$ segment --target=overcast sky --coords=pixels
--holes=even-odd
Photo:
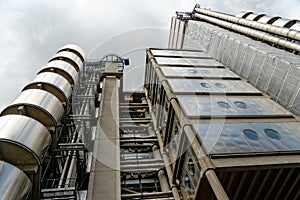
[[[192,11],[195,4],[198,3],[203,7],[218,11],[223,11],[232,14],[236,14],[240,11],[249,10],[259,13],[266,13],[270,15],[279,15],[283,17],[294,19],[300,19],[299,9],[300,5],[300,0],[263,0],[208,0],[204,1],[184,0],[109,0],[103,1],[92,0],[0,0],[0,58],[1,62],[0,71],[0,84],[1,88],[0,111],[15,98],[23,87],[33,79],[37,71],[47,63],[48,59],[54,55],[57,50],[65,44],[74,43],[83,48],[89,58],[101,58],[104,54],[114,52],[131,59],[134,64],[127,69],[127,73],[141,74],[143,62],[133,56],[143,55],[145,47],[167,47],[167,42],[170,24],[170,18],[178,11]],[[132,81],[126,80],[127,88],[140,87]]]

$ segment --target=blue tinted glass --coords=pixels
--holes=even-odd
[[[247,129],[248,130],[244,130],[243,132],[245,136],[249,139],[254,140],[258,140],[258,135],[255,131]]]
[[[209,88],[211,86],[207,83],[203,83],[205,82],[199,84],[202,85],[200,86],[207,88]]]
[[[248,108],[247,107],[247,106],[244,102],[236,101],[233,103],[238,107],[244,109]]]
[[[264,131],[266,135],[273,139],[275,139],[279,140],[280,139],[280,135],[277,131],[270,129],[265,129]]]
[[[229,107],[230,109],[230,105],[228,103],[224,102],[217,102],[217,103],[220,107],[228,109]]]
[[[215,83],[216,86],[220,88],[226,88],[226,86],[224,84],[220,83]]]

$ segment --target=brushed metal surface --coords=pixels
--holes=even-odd
[[[1,115],[15,114],[19,114],[20,112],[24,115],[29,116],[37,120],[46,126],[50,126],[51,127],[55,126],[58,121],[63,116],[64,110],[61,102],[52,94],[48,92],[42,90],[36,89],[29,89],[20,93],[13,102],[2,111]],[[24,106],[24,108],[20,110],[20,106]]]
[[[25,199],[30,191],[32,184],[28,177],[21,170],[14,166],[8,163],[1,161],[0,162],[0,185],[4,187],[0,187],[0,198],[3,200],[8,200]]]
[[[76,51],[76,53],[80,58],[82,62],[85,60],[85,54],[83,50],[78,46],[74,44],[67,44],[65,45],[60,49],[59,50],[57,53],[63,51],[71,51],[75,53]]]
[[[24,87],[23,91],[29,89],[41,89],[49,92],[54,95],[62,102],[68,102],[68,100],[71,96],[72,92],[72,88],[68,81],[62,76],[61,75],[49,72],[45,72],[37,75],[35,79],[30,83],[28,85]]]
[[[69,62],[76,70],[77,71],[82,71],[83,66],[83,62],[81,61],[80,57],[75,54],[75,53],[67,51],[62,51],[58,53],[52,57],[49,61],[49,62],[55,60],[63,60]]]
[[[59,74],[68,80],[68,82],[72,85],[73,85],[77,82],[78,78],[78,73],[73,66],[69,63],[65,61],[59,60],[53,60],[55,61],[51,61],[41,69],[38,73],[49,72],[51,72]]]
[[[51,143],[51,136],[49,132],[45,126],[36,120],[26,116],[18,115],[7,115],[0,118],[0,149],[1,159],[7,162],[11,163],[15,165],[39,165],[48,147]]]

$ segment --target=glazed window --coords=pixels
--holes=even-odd
[[[211,86],[207,83],[203,82],[199,84],[201,85],[201,86],[205,88],[209,88]]]
[[[188,175],[185,175],[184,179],[185,189],[187,190],[191,190],[191,183],[190,179]]]
[[[248,129],[244,130],[243,129],[243,134],[249,139],[254,140],[258,140],[258,135],[255,131]]]
[[[217,102],[218,106],[223,107],[221,108],[229,109],[231,106],[227,103],[222,101],[218,101],[220,102]]]
[[[264,131],[267,136],[273,139],[279,140],[281,138],[279,133],[277,131],[270,129],[265,129]]]
[[[234,103],[238,108],[245,109],[247,108],[247,105],[243,102],[239,101],[235,101]]]
[[[194,176],[195,172],[195,167],[194,163],[192,159],[189,159],[188,164],[189,174],[192,176]]]
[[[220,88],[224,88],[222,89],[226,88],[226,85],[225,85],[221,83],[215,83],[215,87],[216,86]]]

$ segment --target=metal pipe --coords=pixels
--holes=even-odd
[[[168,180],[170,186],[172,190],[173,195],[175,200],[180,200],[180,196],[175,184],[173,182],[173,174],[172,170],[170,166],[170,161],[169,163],[168,157],[166,154],[163,150],[163,140],[159,131],[157,130],[155,130],[156,135],[158,140],[159,148],[161,149],[161,153],[164,163],[168,178],[169,182]],[[155,115],[151,110],[151,102],[149,98],[149,97],[146,96],[149,107],[150,112],[153,122],[153,126],[156,127],[157,122],[155,116]],[[145,94],[148,94],[146,88],[144,88],[145,92]]]
[[[214,192],[215,195],[217,199],[224,200],[229,200],[229,196],[228,198],[227,194],[224,189],[214,171],[215,170],[207,170],[205,173],[206,176],[208,181],[209,182],[211,187]]]
[[[165,192],[170,191],[170,190],[167,178],[166,177],[163,169],[160,169],[158,173],[158,177],[159,179],[162,192]],[[159,151],[156,145],[154,145],[152,149],[153,150],[154,158],[157,159],[162,159]]]
[[[229,22],[218,19],[208,16],[196,13],[195,16],[196,17],[200,19],[220,26],[228,29],[236,31],[243,34],[249,35],[258,39],[278,45],[297,52],[300,52],[300,45],[277,37],[275,36],[269,35],[268,33],[261,31],[255,30],[251,28],[246,27]]]
[[[276,34],[294,40],[300,41],[300,33],[299,31],[288,28],[276,26],[269,24],[258,22],[242,18],[237,17],[230,15],[209,10],[200,8],[195,8],[196,13],[207,15],[213,17],[231,22],[242,25],[252,28],[270,33]]]

